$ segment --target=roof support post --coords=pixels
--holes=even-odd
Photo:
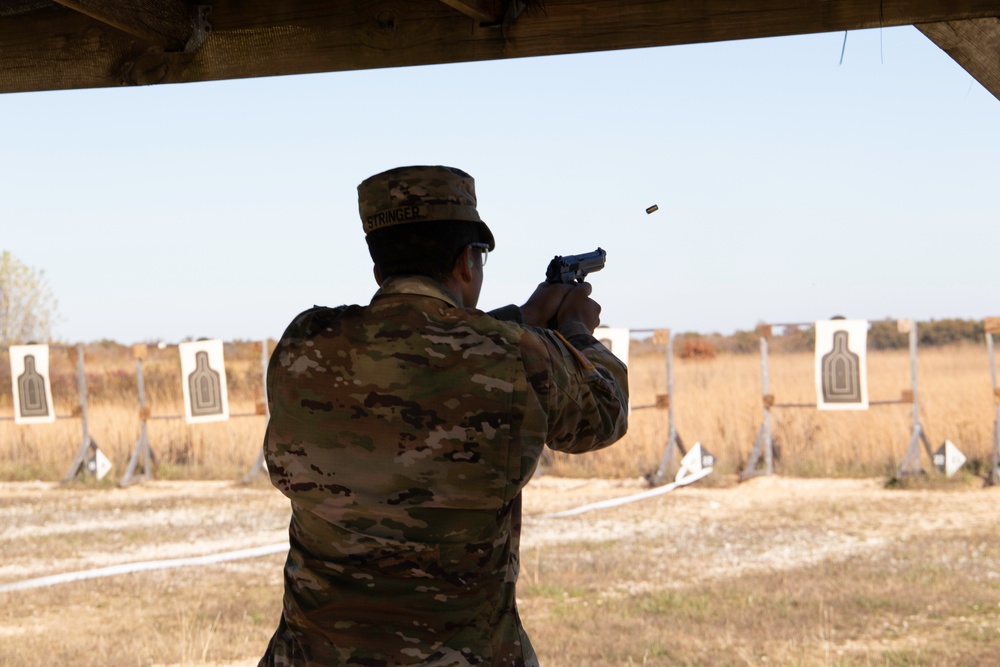
[[[1000,18],[982,18],[919,24],[914,26],[948,54],[996,97],[1000,100]]]

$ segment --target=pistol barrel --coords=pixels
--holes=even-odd
[[[546,272],[546,281],[550,283],[563,283],[582,282],[587,274],[603,269],[606,261],[606,251],[599,247],[595,251],[578,255],[556,256],[550,263]]]

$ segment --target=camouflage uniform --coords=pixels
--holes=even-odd
[[[506,321],[474,309],[458,307],[455,295],[430,277],[412,276],[386,279],[368,307],[313,308],[299,315],[283,334],[267,370],[271,414],[264,445],[271,482],[292,501],[282,619],[259,665],[310,667],[334,665],[537,665],[535,654],[521,626],[515,603],[522,489],[531,476],[546,445],[563,452],[586,452],[606,446],[623,436],[627,425],[627,382],[625,366],[578,324],[558,333]]]

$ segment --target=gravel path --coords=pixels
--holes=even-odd
[[[889,541],[920,533],[956,531],[996,514],[1000,504],[1000,489],[967,488],[948,490],[886,490],[880,480],[757,478],[736,486],[692,485],[655,498],[572,517],[548,518],[545,514],[647,490],[643,480],[579,480],[543,476],[535,478],[524,494],[523,552],[570,542],[620,542],[626,549],[630,543],[655,541],[659,557],[692,574],[677,583],[731,576],[750,570],[777,570],[876,550]],[[122,489],[91,489],[44,483],[0,483],[0,584],[58,573],[147,560],[198,556],[280,543],[286,539],[288,511],[284,497],[263,483],[245,488],[228,482],[178,482],[156,481]]]

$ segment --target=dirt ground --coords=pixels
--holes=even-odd
[[[609,498],[633,495],[649,489],[642,480],[569,479],[541,476],[532,481],[524,495],[525,518],[522,541],[522,586],[543,583],[548,568],[577,566],[596,546],[616,551],[621,571],[606,580],[602,596],[635,596],[663,590],[680,590],[752,576],[802,570],[821,564],[875,558],[912,539],[972,540],[963,562],[951,560],[950,567],[968,567],[969,576],[995,589],[1000,585],[1000,565],[992,548],[976,550],[975,543],[1000,517],[1000,490],[971,483],[931,489],[886,489],[883,480],[758,478],[739,484],[709,479],[656,497],[560,519],[547,515]],[[2,590],[15,583],[51,575],[153,560],[184,558],[284,543],[288,516],[287,501],[263,481],[245,487],[226,482],[179,482],[153,481],[124,489],[44,483],[0,483],[0,608],[15,596],[21,605],[50,589],[83,585],[71,583],[14,592]],[[26,616],[0,613],[0,663],[6,664],[3,645],[13,639],[47,638],[54,630],[73,632],[72,621],[58,614]],[[280,595],[282,553],[199,567],[264,571],[276,597]],[[259,647],[248,647],[246,659],[170,662],[158,664],[240,667],[254,665]],[[546,613],[544,599],[529,596],[521,603],[524,620]],[[989,632],[1000,633],[999,613],[991,614]],[[582,545],[589,550],[563,550],[568,545]]]

